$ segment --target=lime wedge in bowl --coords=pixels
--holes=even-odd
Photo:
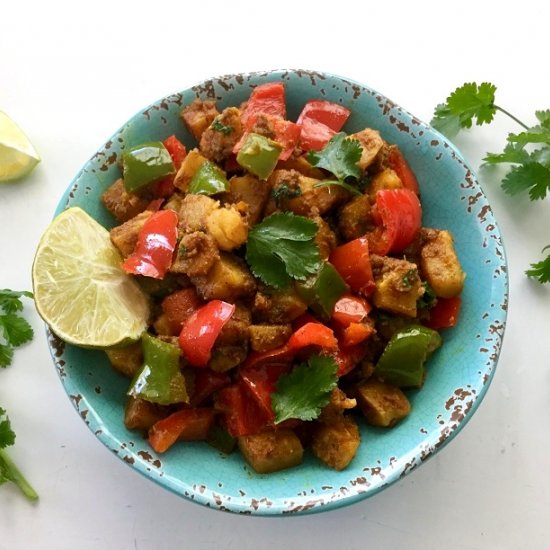
[[[29,140],[19,127],[4,113],[0,110],[0,182],[6,182],[19,179],[29,174],[40,161],[40,157]]]
[[[138,339],[146,329],[149,312],[149,301],[136,282],[121,269],[122,260],[119,253],[111,242],[108,231],[80,208],[72,207],[59,214],[47,228],[41,239],[36,252],[32,272],[35,303],[39,314],[57,336],[69,343],[87,348],[106,348]]]

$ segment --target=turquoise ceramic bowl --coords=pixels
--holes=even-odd
[[[309,455],[301,467],[268,475],[255,474],[237,452],[227,457],[203,443],[177,445],[166,454],[157,456],[142,437],[125,429],[122,417],[128,381],[112,370],[102,352],[79,349],[65,344],[49,333],[50,348],[61,380],[76,409],[97,438],[135,470],[185,498],[211,508],[247,514],[272,515],[320,512],[356,502],[373,495],[413,470],[454,438],[471,417],[487,391],[495,370],[504,332],[507,304],[507,268],[501,237],[490,207],[472,172],[456,149],[437,132],[379,93],[361,84],[333,75],[297,70],[286,70],[262,73],[231,75],[213,79],[155,102],[126,123],[97,151],[76,176],[59,204],[57,213],[70,206],[80,206],[105,226],[112,227],[114,221],[100,203],[101,192],[119,176],[117,162],[124,147],[162,138],[174,133],[191,148],[194,142],[178,119],[180,108],[197,97],[216,99],[221,107],[238,104],[247,98],[253,85],[282,80],[286,86],[289,117],[294,120],[307,98],[322,98],[345,104],[353,113],[345,128],[349,133],[369,126],[378,129],[386,140],[399,145],[416,173],[421,187],[425,226],[449,229],[454,234],[458,253],[467,276],[460,324],[444,333],[444,346],[430,359],[427,381],[422,390],[409,392],[413,413],[395,428],[388,431],[361,425],[362,442],[356,457],[348,468],[340,472],[329,470]]]

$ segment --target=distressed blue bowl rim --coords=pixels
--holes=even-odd
[[[413,128],[423,146],[429,140],[446,161],[464,171],[464,195],[459,198],[468,204],[467,211],[488,230],[487,246],[492,255],[484,258],[487,263],[495,263],[493,279],[487,301],[492,309],[487,311],[486,331],[474,336],[485,346],[479,348],[477,379],[445,396],[438,419],[439,428],[427,430],[421,441],[399,456],[391,456],[387,465],[379,461],[356,466],[357,457],[343,474],[327,469],[318,470],[310,457],[301,468],[329,481],[299,491],[289,487],[288,494],[272,498],[268,490],[254,490],[267,478],[249,471],[241,460],[242,490],[226,491],[224,480],[210,486],[169,474],[164,455],[158,457],[138,435],[128,432],[128,438],[120,437],[113,433],[117,428],[105,418],[107,405],[95,404],[94,387],[78,369],[84,355],[100,362],[95,352],[78,349],[63,343],[47,328],[48,345],[61,381],[74,406],[88,426],[103,444],[141,474],[189,500],[215,509],[253,515],[272,516],[314,513],[333,509],[360,501],[374,495],[400,479],[446,446],[465,426],[479,406],[490,385],[497,365],[505,329],[508,297],[508,280],[505,250],[496,220],[475,176],[456,147],[438,132],[375,90],[348,78],[316,71],[286,69],[228,75],[203,81],[183,91],[160,99],[139,112],[117,130],[77,174],[64,193],[57,207],[55,216],[70,206],[78,205],[89,211],[87,195],[93,191],[87,184],[82,195],[82,185],[95,177],[105,189],[106,183],[100,176],[99,171],[110,173],[116,170],[110,152],[116,144],[129,130],[145,118],[149,120],[173,102],[180,106],[185,94],[205,98],[215,96],[221,85],[222,94],[231,90],[231,86],[246,82],[248,86],[282,79],[290,89],[298,79],[310,79],[315,90],[318,80],[340,86],[349,94],[368,95],[368,100],[376,99],[385,116],[393,119],[392,124]],[[268,475],[273,493],[280,488],[291,474],[281,473]],[[209,449],[216,467],[225,463],[213,449]],[[191,444],[191,452],[203,452],[199,444]],[[403,150],[412,146],[394,140]],[[458,329],[450,329],[447,333],[454,335]],[[377,437],[387,437],[378,430]],[[415,157],[407,156],[412,165]],[[97,374],[88,372],[90,379]]]

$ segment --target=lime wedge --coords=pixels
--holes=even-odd
[[[121,269],[121,256],[110,240],[109,232],[80,208],[72,207],[59,214],[47,228],[40,241],[35,255],[32,272],[35,303],[39,314],[58,337],[74,345],[93,348],[105,348],[138,339],[146,329],[149,315],[149,301],[135,280]]]
[[[4,113],[0,110],[0,182],[5,182],[21,178],[30,173],[40,160],[40,157],[26,136],[16,124]]]

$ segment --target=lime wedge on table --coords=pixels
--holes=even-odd
[[[40,315],[56,335],[67,342],[78,346],[98,348],[104,348],[138,339],[146,328],[149,312],[149,301],[134,279],[122,270],[120,254],[111,242],[108,231],[81,209],[76,206],[64,211],[52,221],[41,238],[35,256],[32,275],[35,304]]]
[[[16,124],[4,113],[0,110],[0,182],[5,182],[21,178],[31,172],[34,167],[39,163],[40,157],[26,136]]]

